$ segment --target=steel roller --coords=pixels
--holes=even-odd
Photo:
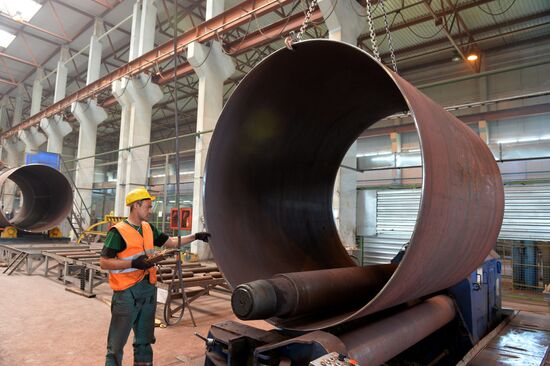
[[[211,246],[216,262],[233,287],[260,279],[269,279],[279,274],[347,267],[355,265],[340,242],[332,211],[332,197],[335,178],[346,151],[362,132],[380,119],[399,112],[410,111],[418,132],[423,160],[422,196],[417,222],[405,256],[391,277],[375,295],[366,297],[363,304],[342,314],[321,314],[315,317],[269,318],[269,322],[287,329],[310,330],[322,329],[365,316],[452,286],[465,277],[481,264],[495,243],[503,217],[504,199],[501,177],[493,156],[483,141],[468,127],[399,76],[356,47],[330,40],[312,40],[295,44],[293,50],[282,49],[270,55],[249,72],[228,100],[220,116],[208,150],[205,190],[205,220],[212,235]]]
[[[23,203],[12,219],[8,219],[4,214],[4,212],[0,212],[0,226],[14,226],[19,229],[31,232],[42,232],[51,229],[66,219],[71,210],[73,199],[73,194],[71,186],[63,174],[51,167],[39,164],[33,164],[15,168],[8,169],[0,172],[0,189],[8,179],[12,181],[20,188]]]

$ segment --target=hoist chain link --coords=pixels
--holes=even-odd
[[[389,28],[389,25],[387,17],[387,13],[384,4],[384,0],[380,0],[380,2],[383,12],[384,21],[386,33],[388,37],[388,44],[390,52],[392,65],[393,68],[396,73],[398,72],[397,67],[396,59],[392,40],[392,36],[391,32]]]
[[[299,30],[297,34],[292,33],[287,37],[285,39],[285,44],[287,48],[292,49],[292,45],[294,42],[298,42],[302,40],[305,33],[305,31],[309,24],[311,19],[312,14],[316,6],[317,6],[318,0],[311,0],[302,25]]]
[[[370,2],[370,0],[366,0],[366,7],[369,29],[370,37],[372,46],[372,50],[375,57],[380,63],[381,61],[377,45],[376,37],[376,33],[375,33],[372,15],[372,6]]]

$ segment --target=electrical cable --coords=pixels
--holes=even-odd
[[[502,15],[509,11],[511,8],[516,2],[516,0],[513,0],[507,8],[499,13],[492,13],[490,10],[489,4],[487,4],[487,9],[488,7],[489,11],[483,9],[482,6],[483,5],[478,5],[478,8],[483,12],[489,15],[493,16],[497,16]],[[500,5],[500,0],[499,3]]]
[[[398,12],[407,28],[417,37],[423,39],[428,40],[433,38],[439,34],[443,29],[443,25],[439,26],[439,30],[438,30],[433,34],[429,36],[424,36],[417,33],[410,27],[412,26],[406,25],[408,23],[407,22],[401,12]]]
[[[179,153],[179,129],[178,112],[177,81],[177,69],[178,65],[177,48],[177,13],[178,7],[177,0],[174,0],[175,13],[174,18],[174,26],[173,47],[174,53],[173,86],[174,88],[173,92],[174,100],[174,115],[175,133],[176,137],[175,142],[175,168],[176,180],[175,201],[175,205],[177,210],[178,228],[177,236],[178,240],[178,249],[181,245],[181,232],[179,228],[181,220],[179,205],[179,198],[180,194],[179,189],[180,180]]]
[[[285,25],[281,29],[280,34],[274,37],[270,37],[264,34],[259,24],[258,19],[256,13],[253,13],[251,19],[248,23],[245,35],[241,38],[237,49],[241,49],[240,48],[250,33],[250,27],[253,21],[256,23],[257,30],[264,38],[269,40],[277,38],[285,38],[281,35],[283,35],[285,29],[298,6],[301,3],[300,0],[296,0],[293,4],[288,15],[284,18],[286,21]],[[222,51],[226,54],[232,56],[235,52],[227,52],[222,45]],[[221,43],[223,44],[220,39],[218,34],[216,34]]]
[[[332,8],[327,16],[323,16],[323,20],[319,21],[320,22],[310,21],[309,23],[314,26],[325,23],[327,19],[328,19],[331,17],[334,12],[339,0],[336,0]],[[321,8],[317,5],[319,8],[319,9]]]
[[[210,54],[213,47],[213,43],[212,42],[208,42],[211,44],[207,45],[208,49],[208,51],[204,59],[204,60],[201,61],[201,63],[195,66],[192,67],[195,69],[201,67],[207,60]],[[175,79],[176,77],[176,75],[177,61],[175,61],[174,76]]]
[[[173,71],[174,103],[174,107],[175,141],[175,168],[176,180],[175,203],[177,211],[177,237],[178,243],[177,248],[181,249],[181,232],[180,228],[181,224],[180,195],[180,174],[179,123],[177,87],[177,68],[178,64],[177,43],[177,33],[178,35],[177,19],[178,7],[177,0],[174,0],[174,26],[173,49],[174,67]],[[180,285],[180,289],[182,297],[182,308],[179,317],[178,322],[182,319],[184,309],[188,308],[189,313],[194,326],[196,327],[196,325],[192,310],[189,306],[188,299],[185,290],[182,273],[181,257],[181,253],[178,252],[176,259],[176,267],[177,277]]]

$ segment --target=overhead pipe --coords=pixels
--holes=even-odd
[[[0,227],[13,226],[21,230],[32,232],[43,232],[56,226],[69,216],[73,202],[73,193],[71,185],[62,173],[50,166],[39,164],[33,164],[14,168],[6,169],[0,172],[0,190],[8,179],[13,181],[21,191],[22,205],[11,220],[6,217],[4,212],[0,212]]]
[[[354,265],[339,238],[332,211],[332,197],[335,178],[343,158],[349,147],[365,129],[387,116],[400,112],[410,112],[418,132],[423,162],[422,196],[416,225],[407,250],[400,264],[379,292],[351,311],[292,319],[268,318],[274,325],[305,331],[323,329],[371,314],[450,287],[464,278],[480,265],[495,243],[503,219],[504,199],[502,180],[493,156],[487,146],[470,128],[361,49],[347,44],[328,40],[311,40],[294,44],[292,50],[282,49],[268,56],[244,77],[227,102],[220,116],[208,150],[205,190],[205,220],[212,235],[211,246],[217,264],[232,287],[262,279],[269,279],[278,274],[349,267]]]

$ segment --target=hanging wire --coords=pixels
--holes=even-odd
[[[181,220],[180,204],[179,200],[180,196],[180,175],[179,136],[179,126],[177,84],[177,68],[178,64],[177,47],[178,26],[177,21],[178,7],[177,0],[174,0],[174,21],[173,28],[174,32],[173,41],[174,63],[173,85],[174,91],[173,90],[174,100],[174,110],[175,137],[175,165],[176,181],[175,200],[175,204],[177,211],[178,228],[177,232],[178,244],[179,249],[181,245],[181,232],[179,228]]]
[[[502,15],[508,12],[514,4],[515,4],[516,0],[513,0],[507,8],[498,13],[493,13],[490,8],[489,4],[487,4],[487,9],[489,9],[489,11],[483,9],[481,5],[478,5],[478,8],[483,12],[489,15],[493,16],[497,16]]]
[[[388,44],[390,52],[392,65],[394,70],[396,73],[398,72],[397,67],[396,59],[393,45],[392,41],[392,37],[388,22],[386,9],[385,8],[384,4],[384,0],[380,0],[380,4],[383,11],[384,25],[385,23],[386,34],[388,37]]]
[[[381,62],[381,60],[378,49],[376,38],[376,34],[374,28],[373,20],[372,15],[373,12],[372,7],[370,0],[366,0],[366,9],[368,21],[370,38],[372,46],[372,50],[375,57],[377,61]]]
[[[443,26],[441,25],[440,25],[438,30],[434,33],[431,35],[426,36],[418,33],[410,26],[406,25],[407,29],[417,37],[423,39],[428,40],[432,39],[436,36],[443,30]],[[401,12],[397,13],[399,14],[404,24],[408,23],[407,22],[407,20],[406,20]]]

